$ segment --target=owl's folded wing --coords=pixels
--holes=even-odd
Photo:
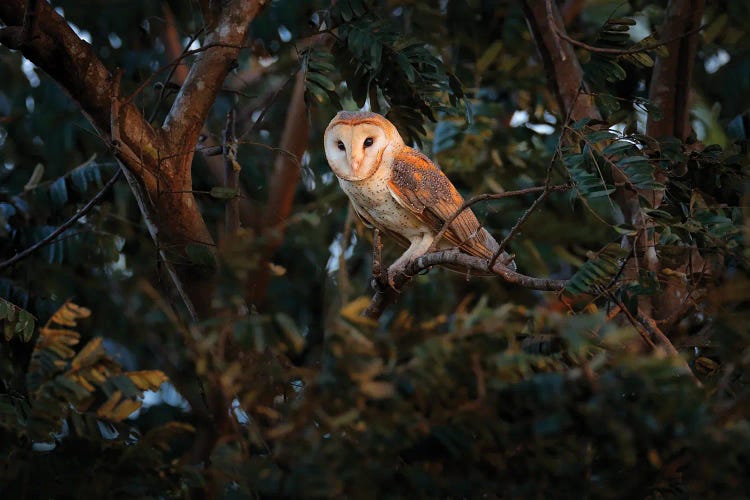
[[[412,212],[422,222],[437,233],[448,219],[461,208],[464,200],[447,177],[431,160],[421,153],[411,148],[406,147],[394,158],[391,177],[388,185],[391,194],[399,204]],[[468,254],[488,259],[492,257],[499,246],[492,236],[482,228],[473,212],[467,208],[458,215],[445,233],[444,238],[452,244],[459,247]]]

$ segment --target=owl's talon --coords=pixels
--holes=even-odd
[[[406,273],[406,267],[401,267],[401,266],[394,268],[392,265],[387,271],[387,280],[388,284],[392,289],[398,293],[401,293],[401,289],[405,283],[411,280],[412,276]],[[406,278],[403,282],[401,287],[397,286],[395,280],[397,276],[403,274]]]
[[[377,293],[384,293],[386,288],[386,285],[383,280],[382,275],[380,276],[373,276],[372,280],[371,281],[371,286],[373,290]]]
[[[396,292],[399,293],[401,292],[399,288],[398,289],[395,283],[395,279],[396,273],[393,273],[389,272],[388,275],[388,283],[391,288]]]

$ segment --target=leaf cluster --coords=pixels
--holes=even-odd
[[[73,458],[72,468],[81,460],[89,461],[99,453],[116,461],[105,465],[110,482],[127,470],[145,474],[140,479],[143,484],[134,487],[134,491],[146,484],[151,488],[170,484],[163,478],[172,468],[163,461],[170,449],[174,437],[192,430],[191,426],[177,422],[170,422],[143,435],[125,421],[141,407],[143,391],[157,390],[167,378],[160,370],[123,371],[120,365],[106,353],[102,338],[94,338],[76,352],[81,336],[74,328],[91,315],[90,310],[67,301],[38,331],[30,362],[21,382],[4,372],[3,383],[5,388],[0,395],[0,433],[3,437],[2,490],[6,494],[16,495],[36,463],[47,461],[37,451],[45,448],[53,456]],[[71,485],[50,480],[32,486],[34,492],[55,495],[74,490]],[[77,485],[82,491],[101,492],[106,483],[100,476],[96,482],[89,485]],[[19,309],[3,301],[3,310]],[[70,446],[79,442],[81,449],[72,453]],[[68,473],[58,470],[62,477]]]

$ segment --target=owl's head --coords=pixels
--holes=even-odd
[[[404,145],[403,140],[393,124],[382,116],[371,112],[353,112],[341,111],[332,120],[325,131],[324,140],[324,148],[327,160],[333,172],[340,178],[351,181],[360,181],[368,178],[374,174],[381,165],[385,152]]]

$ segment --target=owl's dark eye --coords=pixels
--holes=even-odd
[[[373,138],[371,137],[369,137],[365,139],[364,144],[364,148],[370,147],[373,143]]]
[[[337,145],[339,150],[345,151],[345,146],[343,142],[342,141],[338,141]]]

